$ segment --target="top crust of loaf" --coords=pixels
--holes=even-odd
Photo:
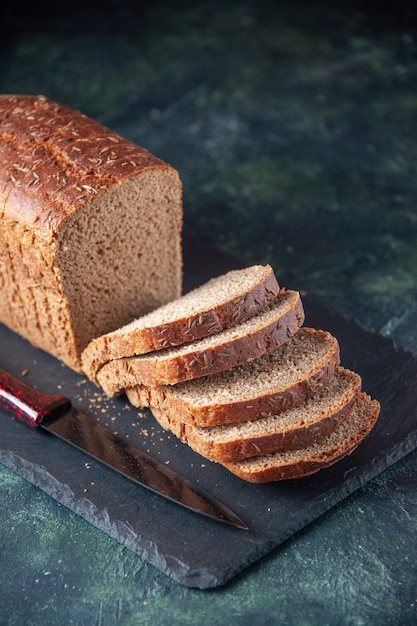
[[[255,265],[244,269],[234,270],[211,280],[181,297],[114,331],[93,340],[83,353],[82,362],[84,373],[92,380],[96,382],[96,374],[101,367],[111,360],[125,357],[129,357],[183,344],[209,336],[236,325],[252,317],[265,309],[279,294],[279,286],[271,266]]]
[[[129,141],[79,112],[41,96],[17,95],[0,95],[0,158],[3,173],[0,186],[0,213],[13,220],[20,221],[52,241],[63,222],[77,212],[79,208],[102,192],[126,179],[137,176],[146,170],[161,169],[169,171],[179,179],[177,171],[144,149]]]

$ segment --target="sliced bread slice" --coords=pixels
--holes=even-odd
[[[292,451],[277,452],[272,454],[253,457],[234,463],[222,463],[230,472],[249,482],[260,483],[299,478],[312,474],[337,462],[352,452],[368,434],[377,420],[380,409],[379,402],[371,399],[368,395],[362,392],[353,407],[348,417],[339,424],[336,429],[325,438],[305,448]]]
[[[114,359],[129,357],[179,345],[209,336],[249,319],[268,307],[279,293],[279,285],[271,266],[255,265],[249,267],[228,272],[209,281],[179,298],[135,320],[119,329],[94,339],[82,353],[82,364],[84,372],[90,379],[95,381],[97,372],[106,363]]]
[[[112,360],[97,372],[97,381],[108,396],[115,396],[124,389],[140,384],[151,386],[176,383],[216,373],[247,362],[264,354],[287,341],[300,327],[305,319],[300,294],[296,291],[282,289],[271,306],[266,310],[238,325],[197,341],[143,355]]]
[[[326,331],[302,327],[293,337],[275,350],[244,365],[233,368],[220,373],[171,386],[166,385],[153,388],[141,385],[125,390],[130,401],[136,407],[151,407],[172,413],[180,421],[200,426],[208,426],[243,421],[271,415],[300,404],[307,398],[322,390],[329,382],[334,374],[335,368],[340,362],[340,350],[336,338]]]
[[[249,457],[306,447],[329,435],[335,428],[349,413],[361,389],[361,380],[360,375],[338,366],[334,376],[326,388],[301,404],[275,415],[235,424],[228,424],[209,427],[198,427],[182,422],[169,410],[158,408],[151,409],[156,419],[163,428],[175,434],[181,441],[206,458],[219,462],[236,462]]]

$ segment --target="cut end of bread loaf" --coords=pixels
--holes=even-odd
[[[63,288],[67,301],[79,363],[81,354],[93,337],[123,325],[135,315],[149,312],[164,302],[179,297],[182,281],[182,267],[180,237],[181,222],[179,213],[178,178],[174,172],[162,169],[147,171],[100,195],[87,204],[65,223],[59,235],[56,260],[61,272]]]
[[[359,397],[348,417],[344,420],[325,438],[307,447],[292,451],[279,452],[268,455],[257,456],[234,463],[223,463],[228,470],[246,481],[254,483],[260,483],[301,478],[310,475],[330,466],[352,453],[369,433],[377,421],[380,409],[379,402],[371,399],[368,395],[362,392]]]
[[[300,328],[296,334],[281,346],[265,355],[248,363],[217,374],[171,386],[146,387],[142,385],[125,390],[132,405],[140,407],[159,407],[173,412],[179,420],[198,426],[213,426],[217,424],[239,422],[272,415],[299,404],[321,390],[329,383],[340,360],[339,345],[335,337],[325,331],[308,328]]]
[[[174,348],[170,348],[140,356],[113,360],[102,367],[97,374],[97,380],[107,396],[114,396],[123,390],[140,384],[152,387],[167,384],[176,384],[180,382],[208,376],[237,366],[259,357],[281,345],[297,332],[304,320],[304,313],[299,293],[288,290],[281,290],[273,304],[266,310],[238,325],[197,341]]]
[[[271,266],[254,265],[250,267],[231,271],[221,276],[212,279],[199,287],[114,331],[93,340],[83,352],[82,361],[84,373],[92,380],[96,382],[96,375],[100,368],[111,360],[138,355],[194,341],[215,334],[249,319],[268,307],[279,294],[279,286]]]
[[[0,214],[0,280],[2,284],[2,297],[0,301],[0,321],[38,347],[50,353],[77,371],[81,371],[80,355],[93,338],[110,331],[180,295],[182,279],[182,187],[177,171],[143,149],[76,111],[41,96],[0,96],[0,202],[3,208]]]

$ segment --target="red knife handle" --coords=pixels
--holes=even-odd
[[[69,399],[62,396],[44,394],[32,388],[0,368],[0,410],[14,417],[32,427],[37,427],[47,418],[51,418],[60,415],[71,407],[71,403]]]

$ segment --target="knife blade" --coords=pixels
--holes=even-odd
[[[73,406],[70,399],[64,396],[47,394],[34,389],[4,370],[0,368],[0,410],[28,426],[58,437],[62,440],[81,450],[89,456],[143,487],[166,498],[190,510],[220,522],[226,523],[245,530],[249,529],[245,523],[227,506],[192,482],[114,434],[87,415]]]

